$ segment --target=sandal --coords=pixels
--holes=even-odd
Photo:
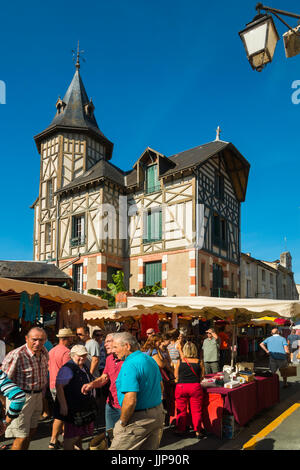
[[[62,449],[61,448],[62,446],[60,442],[58,441],[55,443],[49,442],[48,448],[54,450]]]
[[[8,450],[10,448],[10,444],[4,445],[6,444],[2,444],[1,446],[0,444],[0,450]]]

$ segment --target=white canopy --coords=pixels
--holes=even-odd
[[[264,299],[251,299],[225,298],[207,297],[200,296],[196,297],[127,297],[128,308],[137,307],[140,311],[146,309],[158,313],[169,312],[181,314],[184,316],[189,315],[198,316],[202,316],[209,319],[215,316],[223,318],[229,317],[237,320],[241,317],[258,318],[264,315],[276,315],[277,317],[290,318],[300,317],[300,301]]]
[[[132,317],[139,317],[143,314],[152,314],[156,312],[148,308],[144,308],[140,309],[134,307],[132,308],[122,308],[108,309],[94,310],[87,312],[83,313],[83,318],[92,324],[92,321],[97,320],[110,320],[123,321],[127,318]]]

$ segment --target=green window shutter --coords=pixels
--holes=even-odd
[[[147,174],[146,178],[147,190],[148,192],[154,185],[154,170],[155,166],[151,166],[147,168]]]
[[[160,211],[156,211],[151,214],[153,223],[152,224],[152,232],[151,236],[152,240],[161,240],[162,236],[162,214],[161,209]]]
[[[162,211],[160,210],[158,214],[159,218],[158,216],[158,239],[161,240],[162,238]]]
[[[150,166],[146,169],[146,189],[147,193],[150,193],[159,190],[160,188],[157,171],[157,165],[155,164]]]
[[[162,281],[162,265],[161,261],[157,262],[150,262],[145,264],[145,285],[148,286],[152,286],[156,283]]]
[[[148,212],[145,217],[145,222],[146,226],[144,232],[144,236],[145,236],[144,240],[145,242],[149,242],[159,240],[163,239],[162,238],[162,211],[160,210],[158,211]]]
[[[150,241],[151,241],[152,237],[151,234],[152,236],[152,214],[149,212],[147,215],[147,240]]]

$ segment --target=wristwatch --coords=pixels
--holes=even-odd
[[[122,422],[121,418],[119,421],[122,427],[126,427],[126,424],[123,422]]]

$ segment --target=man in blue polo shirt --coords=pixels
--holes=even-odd
[[[153,450],[158,449],[162,435],[164,423],[164,413],[162,405],[162,383],[161,374],[158,366],[154,359],[141,352],[137,340],[130,334],[126,332],[114,334],[113,351],[119,360],[124,361],[118,376],[116,383],[119,404],[121,405],[121,414],[120,419],[115,425],[113,432],[113,439],[109,450]]]
[[[260,345],[260,346],[269,356],[270,361],[269,366],[272,373],[275,373],[279,369],[287,367],[288,363],[288,357],[289,351],[288,344],[285,338],[280,335],[278,329],[274,328],[271,332],[271,336],[265,339]],[[284,387],[291,385],[287,383],[287,377],[283,377]]]

